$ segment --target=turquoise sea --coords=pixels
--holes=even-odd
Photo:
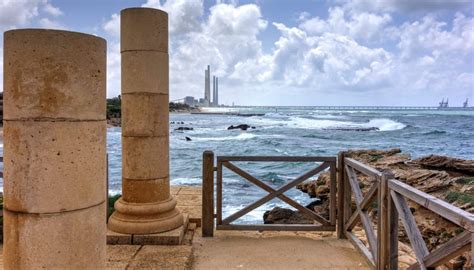
[[[380,110],[321,110],[317,108],[308,108],[289,107],[285,108],[236,108],[241,113],[261,113],[265,115],[252,117],[220,115],[171,114],[170,122],[184,122],[184,124],[170,124],[171,185],[200,185],[202,170],[202,151],[211,150],[217,155],[335,156],[339,151],[347,149],[382,149],[398,147],[415,158],[431,154],[438,154],[474,160],[474,110],[390,110],[389,108]],[[243,162],[238,165],[275,188],[276,188],[316,165],[306,163],[247,163]],[[224,169],[224,217],[263,196],[265,192]],[[120,128],[109,128],[108,135],[110,194],[121,193],[121,137]],[[264,211],[278,205],[284,205],[278,200],[274,200],[243,217],[239,222],[261,222]],[[285,193],[303,204],[311,202],[307,195],[295,189]],[[247,131],[235,130],[227,130],[229,125],[247,124],[256,127]],[[191,131],[174,131],[179,127],[192,127]],[[378,128],[372,131],[359,131],[368,128]],[[189,137],[192,141],[186,141],[185,137]]]

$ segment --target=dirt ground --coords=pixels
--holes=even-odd
[[[319,234],[311,233],[279,233],[239,232],[217,231],[213,238],[203,238],[196,234],[193,242],[194,250],[194,257],[192,269],[307,269],[370,269],[362,257],[347,240],[339,240],[334,237],[323,237]]]

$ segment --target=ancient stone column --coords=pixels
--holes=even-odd
[[[4,38],[4,249],[3,261],[5,269],[99,269],[105,267],[106,251],[105,197],[106,177],[106,40],[94,36],[66,31],[25,29],[5,32]]]
[[[122,196],[115,204],[116,210],[109,220],[109,229],[118,233],[131,234],[146,234],[157,233],[172,230],[183,225],[183,216],[175,207],[177,202],[170,194],[169,171],[169,76],[168,53],[168,18],[167,13],[160,10],[148,8],[130,8],[121,11],[122,101]]]

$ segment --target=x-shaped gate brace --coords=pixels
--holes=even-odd
[[[217,207],[218,213],[217,226],[223,228],[227,226],[238,226],[230,224],[232,222],[276,197],[295,208],[308,217],[320,223],[322,229],[331,229],[332,223],[315,212],[303,206],[286,196],[284,193],[299,184],[311,177],[323,171],[332,165],[335,175],[335,161],[324,161],[317,167],[312,169],[279,188],[275,189],[264,183],[260,180],[238,167],[228,160],[218,160],[217,172],[217,188],[218,200]],[[265,196],[222,220],[222,204],[222,166],[223,166],[269,193]],[[257,161],[314,161],[305,159],[301,160],[297,160],[295,157],[290,160],[285,160],[280,157],[276,160],[272,160],[270,157],[264,160],[254,160]],[[297,230],[302,228],[302,226],[282,225],[278,228],[288,227],[289,230],[293,229]],[[257,226],[252,226],[256,228],[261,228],[268,225]],[[335,181],[332,176],[332,171],[331,174],[331,181]],[[251,161],[249,160],[235,160],[238,161]],[[335,200],[334,195],[330,200]],[[311,226],[312,228],[316,228],[315,226]]]

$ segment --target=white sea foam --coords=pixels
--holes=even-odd
[[[405,124],[389,119],[382,118],[380,119],[373,119],[368,122],[363,123],[359,122],[344,121],[340,121],[323,119],[313,119],[298,117],[291,117],[288,122],[288,126],[297,128],[312,129],[335,129],[340,128],[347,129],[370,128],[377,128],[381,131],[388,131],[399,130],[405,128],[406,126]]]
[[[398,122],[394,121],[390,119],[380,118],[382,119],[373,119],[369,121],[366,125],[368,127],[375,127],[379,128],[380,131],[390,131],[403,129],[407,126],[405,124]]]
[[[196,141],[219,141],[238,140],[246,140],[251,139],[257,137],[257,135],[250,133],[242,133],[236,136],[232,136],[216,137],[194,137],[193,140]]]

